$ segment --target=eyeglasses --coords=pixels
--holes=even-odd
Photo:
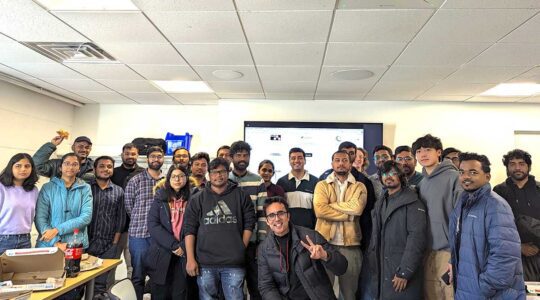
[[[70,163],[66,161],[67,162],[63,162],[62,165],[66,167],[79,167],[79,163],[78,162]]]
[[[279,211],[275,213],[271,213],[266,216],[267,219],[270,220],[275,220],[278,216],[280,219],[282,218],[287,214],[289,213],[285,211]]]
[[[381,155],[374,155],[374,159],[377,160],[386,160],[390,159],[390,156],[389,156],[385,154]]]
[[[391,171],[380,174],[383,176],[381,177],[386,177],[397,176],[398,174],[398,172],[394,170],[391,170]]]
[[[208,172],[212,175],[219,175],[217,174],[224,175],[225,175],[229,172],[226,170],[212,170]]]
[[[174,158],[189,158],[189,155],[187,154],[177,154],[179,155],[174,155]]]
[[[181,175],[173,175],[172,174],[171,179],[175,180],[179,180],[187,178],[185,177],[187,176],[183,174]]]
[[[396,157],[396,162],[409,162],[413,161],[413,157],[407,156],[405,157]]]
[[[164,156],[162,155],[151,155],[150,154],[149,159],[154,160],[159,160],[163,159]]]

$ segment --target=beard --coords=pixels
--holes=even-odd
[[[342,170],[335,171],[336,174],[340,176],[344,176],[348,174],[350,172],[343,170]]]
[[[529,173],[527,172],[514,172],[509,174],[512,179],[516,181],[521,181],[528,177]]]
[[[233,162],[234,168],[237,170],[242,171],[246,170],[249,165],[249,162],[245,161],[239,161],[237,162]]]
[[[108,180],[112,177],[110,175],[106,177],[102,176],[96,174],[96,179],[103,180]]]
[[[160,170],[163,164],[164,163],[154,162],[148,165],[149,168],[156,171]]]
[[[127,159],[129,160],[123,160],[123,163],[126,167],[131,168],[136,164],[136,160],[132,159]]]

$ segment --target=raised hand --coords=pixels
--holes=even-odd
[[[55,136],[51,141],[51,143],[55,145],[56,146],[60,145],[64,139],[64,138],[58,135],[59,136]]]
[[[327,253],[321,245],[315,244],[312,241],[308,235],[306,235],[307,244],[306,242],[305,244],[302,240],[300,241],[303,247],[307,249],[310,253],[310,258],[313,259],[321,259],[326,261],[328,259],[328,255]]]

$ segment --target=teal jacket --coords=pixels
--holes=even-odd
[[[50,181],[43,186],[39,194],[36,209],[35,224],[39,234],[36,243],[36,247],[52,247],[57,241],[68,242],[72,235],[75,228],[79,228],[79,233],[85,249],[89,246],[88,240],[87,227],[91,221],[92,217],[92,195],[90,186],[82,180],[78,178],[69,190],[66,188],[63,180],[54,176]],[[44,231],[53,228],[57,228],[59,232],[57,236],[48,242],[41,241],[41,236]]]

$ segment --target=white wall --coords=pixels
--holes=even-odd
[[[493,184],[502,181],[506,176],[500,160],[503,154],[514,147],[514,130],[540,130],[540,105],[530,104],[441,103],[429,102],[308,101],[282,101],[246,100],[244,101],[220,101],[219,106],[152,106],[130,105],[90,105],[76,110],[76,117],[75,133],[80,134],[88,134],[94,141],[93,155],[108,154],[118,154],[123,143],[130,141],[136,137],[163,137],[167,131],[177,134],[188,132],[194,135],[192,143],[192,151],[208,151],[212,156],[218,147],[243,138],[243,122],[247,120],[252,121],[305,121],[350,122],[384,122],[384,143],[393,148],[404,143],[409,145],[418,137],[429,132],[441,138],[445,147],[453,146],[465,151],[475,151],[487,155],[493,163]]]
[[[63,129],[70,131],[73,129],[73,119],[75,112],[75,107],[71,105],[2,81],[0,83],[0,169],[3,169],[11,157],[15,154],[21,152],[26,152],[33,155],[38,148],[44,143],[51,140],[56,134],[56,130]],[[71,138],[68,142],[61,145],[58,152],[67,152],[71,143]]]

